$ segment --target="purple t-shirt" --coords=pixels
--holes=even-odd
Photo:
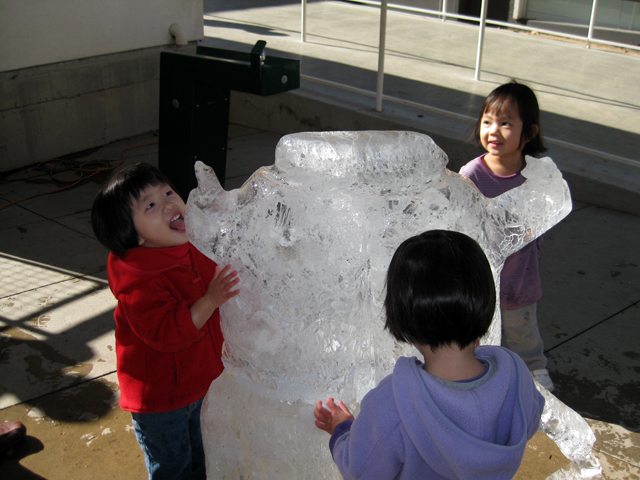
[[[538,261],[541,250],[542,237],[541,236],[507,258],[500,276],[500,307],[509,310],[515,310],[533,304],[540,300],[542,293]],[[485,154],[467,163],[460,170],[459,174],[471,180],[486,197],[493,198],[521,185],[527,180],[519,173],[507,176],[497,176],[488,168],[483,159]]]

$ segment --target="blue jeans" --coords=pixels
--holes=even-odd
[[[146,464],[150,480],[195,480],[206,479],[205,461],[200,422],[201,407],[203,398],[183,408],[165,413],[132,413],[133,425],[137,439],[145,455]]]

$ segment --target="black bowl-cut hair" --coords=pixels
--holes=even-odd
[[[463,349],[487,333],[493,317],[496,305],[496,290],[490,265],[482,249],[475,240],[459,232],[439,230],[432,230],[407,239],[397,249],[392,259],[387,273],[385,306],[386,318],[385,328],[398,340],[416,345],[428,345],[433,350],[443,346],[456,344]]]
[[[96,237],[108,250],[119,256],[124,256],[126,251],[139,245],[139,238],[135,228],[132,216],[132,199],[137,199],[146,188],[165,184],[176,190],[166,176],[156,168],[146,163],[136,163],[113,174],[96,197],[92,206],[91,219],[93,230]]]

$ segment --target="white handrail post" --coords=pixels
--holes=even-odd
[[[381,112],[382,110],[383,83],[384,79],[384,62],[385,50],[386,34],[387,12],[387,0],[381,0],[380,25],[379,46],[378,61],[377,85],[376,94],[376,111]]]
[[[307,0],[301,0],[301,40],[303,43],[306,42],[306,27],[307,5]]]
[[[592,10],[590,20],[587,39],[587,48],[590,48],[591,42],[593,37],[593,33],[595,22],[598,0],[593,0]]]
[[[443,22],[447,20],[447,15],[446,17],[447,9],[447,0],[443,0],[442,6],[442,10],[443,14],[442,19]]]
[[[480,80],[480,76],[482,55],[484,38],[484,33],[486,24],[487,8],[487,0],[482,0],[481,8],[480,23],[478,44],[476,64],[475,75],[475,79],[476,81]]]

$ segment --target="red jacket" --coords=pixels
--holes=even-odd
[[[129,250],[123,259],[110,254],[107,267],[109,285],[118,302],[115,312],[117,369],[121,393],[120,405],[123,410],[139,413],[157,413],[171,411],[187,406],[205,395],[212,381],[220,375],[224,369],[221,358],[223,340],[218,309],[199,331],[194,325],[189,308],[195,301],[203,296],[218,266],[195,248],[189,243],[180,246],[167,248],[150,248],[140,247]]]

